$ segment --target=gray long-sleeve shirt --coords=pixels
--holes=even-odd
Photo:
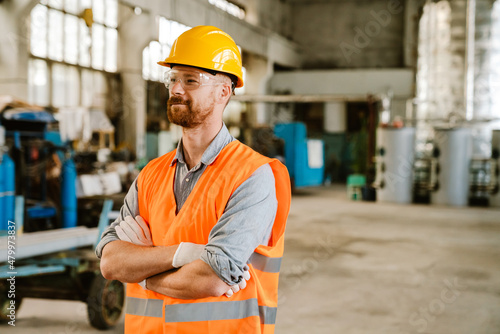
[[[270,236],[277,209],[277,202],[274,176],[270,166],[266,164],[257,169],[254,173],[235,190],[228,202],[223,214],[210,233],[208,242],[201,257],[226,284],[233,285],[241,279],[245,264],[259,244],[267,244]],[[178,146],[176,155],[172,161],[171,166],[177,163],[174,185],[174,194],[177,206],[177,212],[181,209],[195,185],[208,165],[212,164],[225,146],[236,139],[230,135],[227,128],[224,124],[221,130],[205,151],[199,164],[189,170],[185,162],[182,147],[182,139]],[[135,179],[126,196],[118,218],[105,230],[96,249],[97,256],[101,258],[102,250],[107,243],[119,239],[114,228],[129,215],[134,217],[139,215],[137,181]]]

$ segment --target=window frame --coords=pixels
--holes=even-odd
[[[76,106],[82,106],[83,102],[83,94],[84,86],[82,71],[89,71],[102,74],[105,81],[107,96],[114,96],[109,90],[112,85],[110,81],[121,81],[118,70],[118,17],[115,18],[116,22],[116,26],[107,24],[107,1],[104,2],[103,9],[103,22],[93,22],[93,24],[98,24],[103,26],[103,32],[102,69],[94,67],[92,47],[93,47],[92,32],[92,25],[88,27],[89,31],[90,45],[88,51],[89,60],[88,65],[82,65],[82,51],[79,44],[77,51],[76,63],[69,62],[66,57],[66,35],[64,31],[67,14],[77,18],[76,40],[81,38],[81,23],[86,24],[82,16],[66,10],[65,1],[73,1],[67,0],[61,2],[61,9],[50,5],[50,1],[42,0],[36,6],[32,8],[32,12],[38,6],[42,6],[47,8],[45,15],[45,41],[45,56],[33,54],[32,37],[33,28],[32,21],[33,18],[30,13],[29,39],[28,50],[29,55],[28,60],[28,72],[32,70],[30,63],[33,60],[37,60],[44,61],[46,65],[46,81],[47,88],[45,99],[49,102],[43,107],[54,108],[62,108]],[[53,71],[54,65],[60,65],[66,68],[71,67],[77,69],[79,90],[78,91],[78,102],[68,105],[66,102],[62,105],[54,106],[54,84]],[[49,55],[50,43],[49,39],[50,29],[50,24],[49,19],[51,10],[59,11],[62,15],[62,20],[63,28],[61,40],[62,56],[62,60],[54,59]],[[108,45],[106,38],[108,29],[114,29],[116,33],[115,57],[113,70],[110,70],[106,63],[107,59]],[[105,109],[111,104],[107,97],[103,105],[96,106],[92,101],[89,107],[101,107]],[[35,86],[31,80],[31,73],[28,73],[28,78],[27,82],[29,91]],[[78,11],[83,10],[82,1],[77,2]],[[37,98],[32,96],[29,98],[33,104],[38,102]],[[118,13],[119,2],[116,1],[116,16]],[[90,8],[94,8],[94,1],[90,0]]]

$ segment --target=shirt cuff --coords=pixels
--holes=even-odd
[[[214,271],[222,281],[231,286],[239,283],[243,278],[243,268],[239,268],[234,262],[230,260],[228,256],[223,253],[223,251],[216,247],[206,246],[200,258],[203,261],[209,265]]]
[[[105,232],[100,241],[96,247],[95,252],[96,256],[100,259],[102,255],[102,251],[105,246],[110,242],[118,240],[120,240],[115,232],[113,228],[113,230]]]

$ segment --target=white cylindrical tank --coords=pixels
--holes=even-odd
[[[415,142],[415,128],[405,127],[407,128],[379,128],[377,131],[377,174],[375,183],[378,187],[377,192],[377,200],[383,202],[408,203],[412,203],[413,169]]]
[[[437,189],[431,193],[431,203],[458,206],[465,206],[468,204],[469,186],[469,168],[472,151],[472,138],[470,129],[466,128],[440,129],[435,129],[435,143],[434,156],[437,160],[438,165],[437,178]]]
[[[346,132],[346,102],[331,102],[329,103],[325,103],[324,112],[324,131],[331,133],[342,133]]]
[[[495,168],[494,175],[493,179],[496,186],[494,193],[491,194],[489,204],[493,207],[500,207],[500,192],[499,188],[500,176],[497,171],[500,169],[500,130],[493,130],[492,139],[492,160],[497,162],[492,168]]]

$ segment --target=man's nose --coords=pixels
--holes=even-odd
[[[177,80],[174,84],[171,84],[170,89],[171,93],[176,95],[180,95],[184,93],[185,92],[183,87],[182,82],[181,80]]]

